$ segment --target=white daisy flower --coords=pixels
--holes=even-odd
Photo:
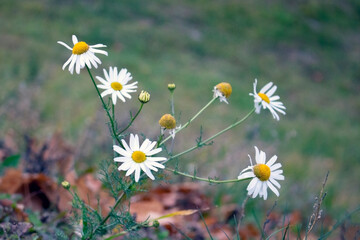
[[[284,176],[282,175],[283,171],[280,169],[282,165],[279,163],[273,164],[277,161],[277,156],[275,155],[265,164],[266,156],[265,152],[261,151],[255,146],[256,155],[255,156],[256,164],[254,167],[252,164],[252,160],[249,154],[251,165],[240,172],[238,179],[254,178],[250,182],[247,188],[248,194],[254,198],[258,195],[266,200],[268,195],[267,190],[268,186],[278,197],[279,195],[277,188],[281,187],[277,180],[284,180]]]
[[[107,56],[108,54],[106,51],[97,49],[98,48],[106,47],[106,45],[100,44],[93,45],[89,45],[83,41],[79,42],[76,36],[72,34],[72,40],[74,45],[73,49],[65,43],[61,41],[56,42],[64,46],[68,49],[72,51],[72,55],[71,56],[64,64],[62,68],[64,70],[67,65],[69,65],[69,70],[72,75],[75,66],[76,70],[76,74],[80,74],[80,69],[84,68],[85,64],[91,69],[92,65],[96,68],[97,68],[97,64],[101,64],[101,62],[99,58],[95,56],[95,53],[103,54]]]
[[[151,171],[152,170],[157,172],[159,170],[156,168],[165,168],[164,165],[160,164],[159,161],[163,161],[167,159],[164,157],[151,157],[154,155],[162,151],[162,148],[153,149],[157,142],[155,141],[153,142],[146,138],[140,147],[138,135],[131,134],[130,137],[129,145],[122,139],[122,143],[125,149],[122,148],[116,145],[113,146],[114,151],[123,156],[114,158],[114,162],[122,162],[118,169],[120,171],[127,171],[126,176],[131,175],[135,170],[135,181],[138,182],[140,177],[141,170],[143,170],[149,178],[153,180],[155,179]]]
[[[255,81],[253,85],[254,89],[254,93],[250,93],[248,94],[254,97],[255,111],[258,115],[259,114],[261,109],[261,104],[264,110],[265,108],[269,109],[273,116],[273,118],[279,121],[279,116],[276,112],[276,111],[281,113],[284,115],[286,114],[284,110],[286,109],[282,102],[278,101],[281,98],[278,96],[273,96],[277,88],[278,87],[271,82],[267,83],[260,91],[258,94],[256,91],[257,79],[255,79]]]
[[[232,92],[232,88],[230,84],[226,82],[221,82],[215,86],[213,90],[214,94],[213,98],[218,97],[219,97],[220,102],[224,102],[228,104],[227,98],[229,98]]]
[[[125,98],[127,98],[131,99],[131,95],[128,93],[135,92],[136,92],[137,84],[139,82],[134,82],[130,84],[127,83],[132,79],[131,73],[126,70],[128,69],[123,68],[118,72],[117,67],[112,68],[111,66],[109,69],[109,75],[105,69],[102,71],[104,71],[105,81],[102,77],[96,76],[97,80],[98,80],[102,83],[101,85],[97,85],[97,87],[101,89],[105,89],[106,90],[101,93],[101,97],[106,97],[104,96],[112,94],[112,101],[115,106],[116,103],[118,98],[124,102],[125,102]]]

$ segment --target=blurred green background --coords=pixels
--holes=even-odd
[[[202,126],[204,138],[208,137],[245,115],[253,106],[253,99],[249,95],[254,79],[258,78],[258,89],[271,80],[278,86],[277,92],[287,108],[287,114],[277,123],[268,111],[262,111],[260,115],[254,115],[244,124],[216,139],[213,145],[184,156],[178,162],[181,169],[192,172],[195,167],[200,175],[224,178],[235,178],[248,161],[247,154],[254,155],[254,145],[266,151],[269,156],[276,154],[283,165],[285,178],[278,205],[285,209],[307,209],[310,214],[312,205],[327,171],[330,171],[324,210],[336,217],[356,207],[359,203],[360,141],[360,2],[355,0],[257,1],[207,1],[163,1],[54,1],[42,0],[32,1],[0,0],[0,130],[1,136],[12,133],[21,147],[24,134],[43,139],[49,138],[54,132],[60,131],[66,140],[72,144],[77,154],[77,168],[79,172],[95,167],[103,159],[112,157],[112,143],[105,123],[106,118],[86,71],[74,76],[60,68],[70,55],[70,51],[55,42],[61,40],[71,45],[71,35],[75,34],[78,38],[91,44],[103,43],[107,45],[108,57],[99,55],[104,63],[92,73],[102,76],[102,68],[114,66],[127,68],[139,84],[139,90],[144,89],[151,93],[151,99],[129,132],[142,133],[155,140],[159,133],[158,119],[170,110],[167,83],[176,83],[175,109],[178,122],[183,124],[211,99],[213,86],[222,81],[230,82],[234,91],[227,104],[216,102],[188,128],[177,135],[175,153],[194,145]],[[245,196],[245,183],[223,187],[215,186],[207,188],[217,204],[222,196],[232,190],[233,201],[240,202]],[[115,105],[119,123],[125,125],[129,118],[129,111],[136,111],[139,105],[136,93],[132,100]],[[268,202],[256,201],[268,208],[276,199],[272,193]]]

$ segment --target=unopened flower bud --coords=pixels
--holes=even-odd
[[[162,116],[159,121],[160,126],[167,129],[174,129],[176,126],[176,121],[174,117],[170,114],[166,114]]]
[[[152,226],[153,227],[157,228],[161,225],[160,224],[158,220],[154,220]]]
[[[70,190],[70,183],[67,181],[63,181],[61,184],[63,187],[64,188],[68,190],[69,188]]]
[[[150,95],[147,91],[143,91],[142,89],[141,93],[140,93],[138,98],[141,103],[146,103],[150,101]]]
[[[173,83],[169,83],[171,84],[168,84],[168,88],[170,91],[174,91],[176,87],[177,86]]]

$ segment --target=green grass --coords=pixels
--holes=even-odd
[[[233,91],[229,105],[217,103],[188,129],[178,135],[176,152],[193,144],[202,125],[205,137],[215,133],[245,114],[252,108],[252,100],[247,94],[252,91],[253,78],[258,78],[260,86],[271,80],[278,85],[278,92],[287,108],[287,115],[278,123],[272,119],[268,111],[253,117],[243,126],[215,140],[214,146],[188,155],[181,162],[194,164],[201,174],[211,173],[221,177],[235,176],[248,163],[247,154],[253,154],[253,144],[265,149],[271,154],[277,154],[284,167],[286,179],[279,201],[293,208],[311,208],[313,198],[321,186],[322,179],[329,169],[330,173],[326,203],[327,210],[335,214],[354,208],[358,203],[360,186],[358,180],[360,149],[358,148],[360,127],[360,101],[358,95],[360,88],[360,54],[359,41],[360,4],[356,1],[304,1],[300,2],[274,1],[270,4],[262,1],[182,1],[178,3],[170,1],[123,1],[115,3],[78,1],[74,3],[42,0],[28,2],[9,0],[3,0],[0,9],[1,32],[0,39],[1,114],[0,129],[1,135],[10,130],[15,131],[19,140],[26,133],[45,139],[55,131],[62,131],[66,139],[77,147],[78,139],[88,130],[97,138],[89,138],[82,160],[87,164],[79,164],[81,169],[112,155],[104,116],[92,85],[86,73],[71,76],[68,71],[62,71],[61,67],[71,53],[55,42],[60,40],[70,44],[72,33],[91,44],[103,43],[108,46],[109,57],[101,57],[103,64],[94,74],[102,75],[101,68],[110,66],[127,67],[139,84],[139,88],[151,92],[151,100],[131,130],[144,133],[154,139],[158,133],[157,122],[161,115],[169,111],[167,83],[174,82],[177,86],[175,94],[176,112],[182,124],[210,99],[212,87],[220,81],[226,81],[232,83]],[[122,121],[129,119],[128,111],[135,111],[139,104],[134,94],[134,100],[117,106],[118,117]],[[105,154],[96,155],[100,148]],[[244,193],[240,191],[239,196],[243,197]]]

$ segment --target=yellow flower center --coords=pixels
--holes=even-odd
[[[78,55],[80,55],[88,51],[89,47],[88,44],[84,43],[86,42],[81,41],[81,42],[76,43],[73,48],[72,53]]]
[[[111,88],[115,90],[115,91],[119,91],[122,90],[123,87],[122,84],[121,84],[118,82],[112,82],[111,84]]]
[[[216,89],[219,91],[227,98],[231,95],[232,91],[232,88],[230,84],[226,82],[221,82],[223,83],[220,83],[216,85]]]
[[[258,164],[254,166],[253,171],[256,177],[262,181],[267,181],[269,179],[270,175],[271,172],[269,167],[265,164]]]
[[[259,97],[263,100],[269,104],[270,103],[270,99],[269,98],[266,94],[262,93],[258,93]]]
[[[161,126],[167,129],[174,129],[176,126],[176,121],[174,117],[170,114],[166,114],[164,115],[163,115],[159,121],[160,126]]]
[[[141,163],[145,161],[146,160],[146,156],[145,153],[144,153],[141,151],[135,151],[131,154],[133,155],[131,156],[134,161],[134,162],[139,163]]]

